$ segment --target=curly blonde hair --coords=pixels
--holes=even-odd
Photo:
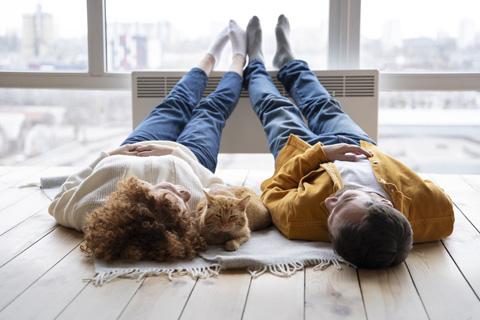
[[[84,228],[85,240],[81,247],[82,251],[93,257],[108,261],[121,259],[136,260],[149,260],[164,261],[176,259],[193,259],[198,252],[206,249],[206,243],[199,233],[198,226],[193,214],[182,209],[166,197],[156,197],[151,193],[150,189],[136,178],[133,177],[120,182],[116,191],[111,194],[104,205],[96,209],[87,215],[86,224]]]

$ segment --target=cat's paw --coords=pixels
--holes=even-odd
[[[240,245],[237,241],[233,240],[229,240],[231,241],[227,241],[224,246],[225,250],[230,251],[235,251],[239,249]]]

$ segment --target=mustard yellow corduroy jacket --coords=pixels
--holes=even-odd
[[[329,214],[323,201],[343,186],[340,175],[334,164],[327,159],[320,143],[311,146],[296,136],[291,135],[277,157],[274,175],[262,183],[262,200],[270,211],[274,223],[283,234],[290,239],[297,239],[323,241],[329,241],[329,233],[327,227],[327,219]],[[378,182],[390,196],[395,208],[404,214],[412,225],[414,242],[421,242],[437,240],[450,235],[453,230],[454,216],[451,200],[440,188],[430,181],[422,179],[404,164],[383,153],[376,146],[361,140],[361,147],[372,152],[373,156],[369,158],[375,176]]]

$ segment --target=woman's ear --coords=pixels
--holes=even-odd
[[[249,203],[251,197],[252,196],[248,195],[238,201],[237,204],[238,206],[242,211],[246,209]]]
[[[203,192],[207,200],[207,203],[210,204],[213,202],[213,197],[204,189],[203,188]]]

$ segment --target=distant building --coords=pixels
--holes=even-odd
[[[50,49],[54,40],[54,27],[53,18],[51,14],[43,12],[40,4],[38,4],[34,13],[32,14],[27,14],[23,15],[22,32],[22,54],[24,58],[24,61],[28,61],[33,64],[41,62],[48,59]]]
[[[170,43],[171,27],[169,22],[159,22],[157,23],[111,23],[107,25],[108,45],[108,55],[109,67],[115,70],[125,70],[154,68],[161,66],[163,63],[164,47]]]

